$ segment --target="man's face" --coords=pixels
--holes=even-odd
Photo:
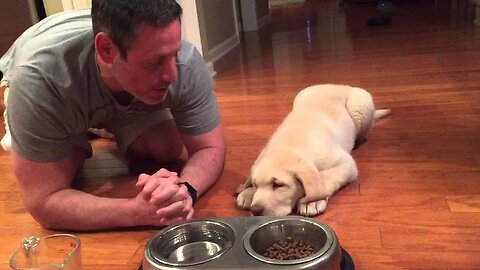
[[[167,89],[172,82],[176,80],[177,75],[176,66],[176,56],[181,47],[181,28],[180,21],[178,20],[163,26],[156,26],[146,23],[139,25],[138,30],[137,38],[132,45],[127,54],[127,59],[123,59],[118,55],[112,65],[114,78],[123,89],[142,102],[152,105],[161,103],[165,98],[167,93]]]

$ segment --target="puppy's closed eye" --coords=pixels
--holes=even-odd
[[[285,185],[285,184],[281,182],[274,178],[272,185],[272,187],[274,190],[277,189],[281,188],[287,185]]]

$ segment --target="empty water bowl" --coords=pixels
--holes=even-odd
[[[313,219],[309,219],[300,217],[285,217],[262,224],[249,230],[244,237],[244,246],[246,250],[250,255],[258,260],[269,264],[284,265],[304,264],[305,263],[318,266],[314,269],[338,269],[341,261],[341,248],[334,232],[328,226]]]
[[[230,226],[222,222],[207,220],[197,220],[175,226],[161,231],[155,236],[148,241],[145,250],[145,262],[161,270],[161,265],[180,266],[191,266],[207,262],[218,258],[232,247],[235,241],[235,232]]]

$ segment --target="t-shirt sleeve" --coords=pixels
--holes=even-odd
[[[26,67],[16,67],[15,71],[11,78],[10,85],[10,90],[7,105],[7,115],[8,123],[12,139],[12,148],[20,155],[32,161],[51,162],[60,160],[65,157],[70,153],[72,145],[71,140],[72,135],[68,135],[66,121],[68,118],[69,113],[66,102],[62,99],[60,95],[56,95],[54,87],[47,82],[40,74],[33,69]]]
[[[191,53],[192,54],[188,61],[179,65],[186,65],[181,68],[182,72],[179,76],[181,94],[179,99],[171,108],[171,112],[176,122],[177,127],[180,132],[187,135],[201,135],[206,133],[217,127],[220,122],[220,115],[216,98],[214,91],[212,78],[208,71],[203,59],[199,52],[193,47]]]

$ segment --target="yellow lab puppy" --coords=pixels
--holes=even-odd
[[[249,210],[255,215],[269,215],[282,216],[290,214],[295,208],[299,214],[306,216],[314,216],[323,212],[326,208],[328,198],[345,185],[355,180],[358,173],[355,161],[350,154],[354,146],[356,140],[364,140],[372,128],[376,120],[389,114],[391,110],[376,110],[371,95],[366,91],[360,88],[342,85],[332,85],[328,84],[311,86],[299,92],[295,98],[292,110],[274,133],[254,163],[245,183],[238,189],[237,204],[242,209]]]

